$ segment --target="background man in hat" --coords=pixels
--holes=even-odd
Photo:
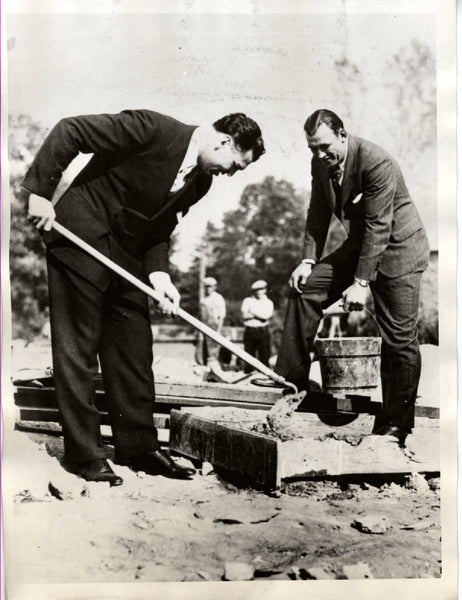
[[[197,127],[149,110],[127,110],[117,114],[86,115],[62,119],[52,130],[38,152],[22,184],[29,193],[29,215],[39,229],[45,229],[49,283],[53,364],[57,399],[62,415],[66,461],[79,476],[91,481],[107,481],[112,485],[120,485],[122,480],[109,466],[100,433],[100,415],[94,403],[94,376],[97,370],[99,357],[112,425],[116,462],[150,473],[188,479],[194,471],[178,465],[160,449],[153,417],[154,383],[152,369],[152,337],[147,300],[144,294],[117,277],[95,260],[50,229],[55,218],[98,250],[138,277],[145,279],[162,297],[158,307],[164,314],[175,315],[181,298],[168,273],[168,255],[171,235],[178,222],[209,189],[214,175],[225,174],[232,176],[259,158],[264,151],[260,127],[242,112],[225,116],[209,126]],[[64,170],[80,152],[94,155],[68,188],[54,209],[51,200]]]
[[[216,291],[217,285],[217,280],[213,277],[205,277],[203,281],[204,291],[204,295],[200,303],[200,308],[201,320],[207,325],[221,334],[226,314],[226,304],[223,296]],[[203,364],[207,366],[213,374],[223,379],[224,373],[219,362],[219,358],[220,346],[211,339],[202,334],[201,353],[201,357]]]
[[[282,338],[275,371],[302,389],[306,387],[310,364],[310,353],[323,310],[342,297],[345,311],[363,310],[370,290],[373,295],[376,315],[382,335],[381,373],[383,397],[383,417],[376,421],[375,433],[396,436],[403,442],[414,426],[414,409],[421,368],[421,360],[417,331],[417,322],[421,276],[429,262],[429,246],[422,222],[408,191],[398,164],[385,150],[370,142],[347,133],[340,118],[330,110],[321,109],[309,116],[304,126],[307,143],[313,155],[311,166],[312,181],[311,196],[307,218],[302,261],[291,274],[289,283],[291,288]],[[332,214],[340,220],[348,234],[347,240],[331,254],[322,258],[323,251]]]
[[[245,327],[244,334],[244,350],[259,360],[268,367],[271,353],[271,339],[269,327],[269,322],[273,314],[274,308],[274,304],[267,296],[267,281],[257,280],[251,286],[252,295],[244,299],[241,306],[241,311]],[[245,364],[244,369],[244,373],[250,373],[253,368],[249,365]]]

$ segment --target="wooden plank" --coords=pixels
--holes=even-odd
[[[193,398],[210,399],[245,402],[245,401],[271,405],[283,395],[281,389],[250,389],[231,384],[217,383],[186,384],[182,383],[175,383],[164,380],[158,380],[156,383],[156,394],[163,396],[180,396],[186,398]]]
[[[265,435],[222,424],[173,409],[171,413],[170,438],[169,446],[172,451],[177,452],[190,458],[209,462],[218,467],[235,473],[255,486],[267,489],[277,489],[280,485],[280,468],[279,463],[280,449],[280,441]]]
[[[171,408],[185,406],[230,406],[263,409],[261,408],[271,408],[272,404],[234,400],[205,399],[201,398],[191,398],[180,396],[156,394],[155,403],[156,407],[161,407],[163,412],[169,412]],[[23,407],[49,408],[56,407],[55,392],[54,388],[31,388],[18,386],[14,395],[16,405]],[[95,391],[95,404],[99,411],[105,411],[107,406],[104,393],[103,391]]]
[[[15,429],[21,432],[42,434],[56,436],[62,436],[62,429],[61,425],[53,421],[37,421],[21,420],[17,419],[15,425]],[[158,440],[162,446],[168,445],[169,439],[169,430],[160,428],[158,431]],[[107,441],[112,442],[112,429],[107,425],[101,425],[101,436]]]
[[[328,394],[311,392],[302,403],[300,412],[311,412],[315,413],[330,412],[366,412],[370,414],[380,414],[382,407],[381,403],[372,401],[352,395],[347,398],[336,398]],[[255,395],[255,401],[239,400],[239,395],[235,400],[225,399],[208,399],[200,397],[188,397],[157,393],[155,401],[156,407],[162,407],[162,412],[169,412],[172,408],[184,406],[230,406],[254,409],[270,408],[280,396],[275,396],[270,404],[267,397],[264,402],[260,402],[261,395]],[[54,387],[44,387],[40,388],[24,386],[17,386],[15,394],[15,405],[23,407],[48,408],[56,407]],[[440,414],[439,408],[428,406],[417,405],[415,409],[415,416],[438,419]],[[103,390],[96,390],[95,395],[95,404],[99,410],[105,411],[106,403]],[[176,391],[180,390],[180,384],[172,384],[170,389],[163,387],[164,391]],[[365,411],[368,405],[370,410]]]
[[[237,401],[214,399],[191,398],[187,398],[180,396],[170,396],[156,395],[155,406],[162,406],[162,410],[182,407],[203,406],[230,407],[256,409],[268,410],[273,406],[263,403],[243,401],[244,402]]]
[[[331,433],[340,432],[344,435],[367,435],[372,431],[374,420],[373,416],[365,414],[359,415],[357,419],[348,424],[341,426],[334,426],[323,423],[315,413],[296,413],[285,420],[285,425],[289,426],[291,434],[298,438],[316,438]],[[183,411],[195,416],[211,420],[215,422],[224,424],[247,430],[255,426],[267,423],[268,410],[248,410],[244,408],[222,407],[186,407]]]
[[[279,422],[282,428],[290,427],[290,435],[295,439],[315,439],[322,438],[328,435],[334,435],[345,438],[351,437],[353,439],[371,434],[376,416],[367,414],[361,414],[352,422],[337,426],[325,423],[320,420],[317,414],[311,413],[295,413],[283,422]],[[186,407],[183,411],[195,416],[210,420],[220,424],[224,424],[247,430],[255,426],[266,423],[268,410],[249,410],[242,408],[237,409],[232,407]],[[439,430],[439,421],[423,418],[416,418],[416,431],[424,431],[431,430],[430,433]]]
[[[262,403],[272,405],[282,394],[281,389],[250,388],[231,384],[203,382],[199,383],[175,383],[168,379],[155,379],[156,395],[177,396],[188,398],[217,399],[245,401]],[[47,377],[42,378],[37,378],[33,380],[36,384],[32,386],[32,379],[29,385],[26,380],[16,381],[15,385],[20,388],[29,387],[36,389],[53,388],[54,384],[53,378]],[[99,392],[104,391],[103,383],[101,374],[97,374],[94,378],[95,391]]]
[[[433,406],[422,405],[416,404],[415,409],[415,417],[420,418],[427,418],[432,419],[439,420],[440,416],[440,408]],[[382,410],[382,402],[371,402],[371,414],[380,414]]]
[[[250,484],[269,488],[283,480],[364,475],[402,474],[417,472],[438,473],[440,469],[439,460],[439,428],[435,420],[422,419],[417,424],[415,432],[409,437],[408,448],[404,451],[399,447],[397,439],[390,436],[376,436],[358,432],[359,436],[340,428],[333,432],[331,428],[313,422],[314,415],[306,414],[293,415],[290,419],[306,422],[297,434],[309,432],[309,436],[282,441],[244,429],[253,425],[259,414],[255,411],[235,411],[235,422],[227,423],[221,420],[228,417],[224,409],[212,418],[205,418],[205,413],[213,416],[214,410],[195,408],[194,414],[172,410],[170,448],[190,458],[205,460],[236,474],[246,473]],[[278,442],[270,449],[278,454],[277,458],[271,453],[271,464],[277,464],[277,477],[260,477],[270,463],[267,456],[269,441]],[[361,415],[362,419],[374,419],[369,415]],[[313,426],[317,428],[317,435],[314,435]],[[261,416],[266,416],[263,410]]]
[[[317,392],[308,392],[296,411],[299,412],[330,412],[334,413],[339,412],[361,413],[376,414],[371,412],[372,405],[370,396],[352,395],[348,395],[344,398],[336,397],[329,393]],[[379,405],[381,411],[381,403]]]
[[[17,407],[18,413],[17,420],[24,421],[50,422],[61,423],[61,418],[59,409],[51,407]],[[169,429],[170,417],[168,414],[154,414],[153,417],[156,428],[161,429]],[[110,425],[110,420],[107,412],[101,412],[101,423],[104,425]]]
[[[47,408],[23,407],[17,407],[17,416],[16,421],[37,421],[52,422],[61,423],[60,411],[56,408],[52,408],[46,407]]]
[[[332,477],[360,475],[369,476],[373,475],[418,473],[436,473],[440,472],[439,449],[439,428],[429,428],[411,435],[405,449],[400,448],[396,438],[389,436],[380,436],[370,435],[364,438],[359,445],[354,445],[345,440],[331,438],[292,440],[283,443],[281,447],[281,479],[303,479],[317,477]]]

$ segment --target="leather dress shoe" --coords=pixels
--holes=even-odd
[[[250,383],[257,386],[262,387],[281,389],[287,390],[291,393],[293,393],[293,389],[289,386],[283,383],[280,383],[274,380],[269,377],[256,377],[252,379],[251,378]],[[306,390],[306,383],[302,382],[297,382],[289,382],[296,386],[299,391]]]
[[[281,389],[286,387],[283,383],[279,383],[268,377],[257,377],[250,380],[250,383],[261,387],[266,387],[277,388]]]
[[[407,435],[411,433],[411,431],[392,424],[387,424],[382,427],[377,429],[373,434],[383,436],[393,436],[398,438],[399,444],[400,446],[404,446]]]
[[[79,463],[75,469],[75,473],[87,481],[98,482],[107,482],[112,486],[118,486],[123,484],[123,479],[112,470],[106,459],[95,459],[83,463]]]
[[[169,455],[160,450],[156,450],[143,455],[131,458],[128,462],[128,466],[135,471],[142,471],[150,475],[160,475],[171,478],[180,479],[189,479],[196,473],[195,469],[187,467],[183,467],[174,462]]]
[[[278,382],[274,380],[269,377],[256,377],[252,379],[251,378],[250,383],[257,386],[264,387],[283,389],[289,388],[286,384]],[[300,389],[296,383],[298,389]]]

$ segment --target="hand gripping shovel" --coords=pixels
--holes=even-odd
[[[276,382],[294,390],[295,394],[299,393],[296,386],[285,379],[267,367],[254,357],[246,352],[181,308],[179,308],[177,314],[180,318],[200,332],[206,335],[221,346],[228,350],[261,373],[267,376]],[[153,288],[146,284],[118,265],[60,224],[54,221],[53,228],[64,237],[72,242],[77,246],[85,251],[97,260],[152,298],[159,303],[162,298]]]

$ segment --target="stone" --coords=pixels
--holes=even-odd
[[[225,562],[223,578],[226,581],[248,581],[254,579],[254,566],[248,563],[229,561]]]
[[[197,571],[197,575],[202,579],[206,581],[208,581],[212,580],[212,578],[210,574],[206,571],[200,570],[202,571]]]
[[[374,578],[367,563],[359,563],[352,565],[343,565],[343,572],[346,579],[374,579]]]
[[[429,487],[426,478],[421,474],[416,472],[410,475],[406,476],[405,482],[405,486],[407,489],[414,490],[418,493],[425,493],[429,491]]]
[[[352,527],[363,533],[372,534],[383,534],[391,529],[391,525],[389,521],[386,516],[380,515],[368,515],[359,519],[355,519],[351,524]]]
[[[206,476],[214,472],[214,468],[212,464],[206,461],[205,460],[202,464],[201,469],[201,474],[204,476]]]
[[[326,566],[321,566],[317,567],[313,567],[306,570],[307,575],[308,575],[307,579],[318,580],[333,580],[337,579],[335,572],[330,568]]]

